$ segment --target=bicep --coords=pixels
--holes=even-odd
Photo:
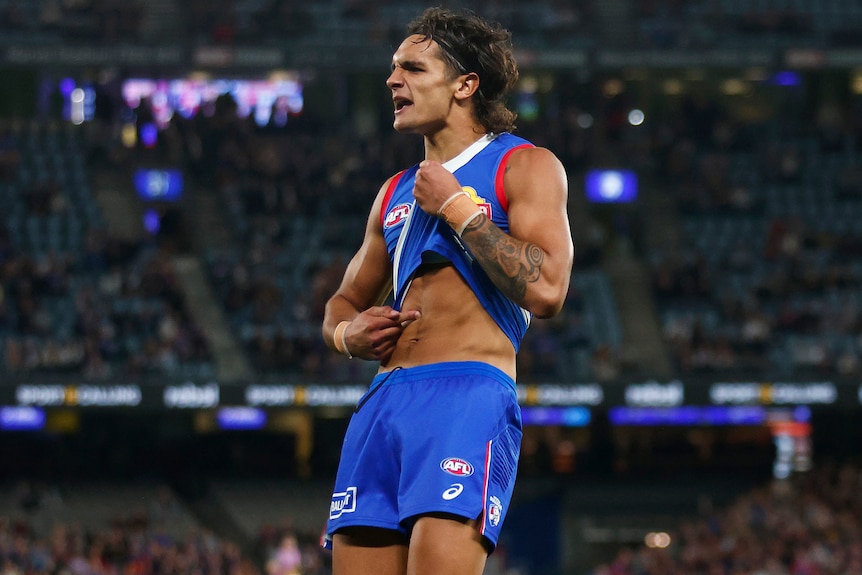
[[[568,200],[568,183],[565,171],[559,160],[548,150],[541,148],[527,148],[514,153],[510,160],[505,177],[505,189],[509,203],[509,232],[513,237],[536,246],[545,253],[543,273],[550,273],[568,276],[571,269],[574,251],[567,208]]]

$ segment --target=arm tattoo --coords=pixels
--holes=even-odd
[[[520,241],[506,234],[491,222],[483,213],[471,221],[463,232],[462,237],[469,246],[471,252],[494,283],[515,302],[523,301],[529,283],[533,283],[539,280],[545,252],[534,244]]]

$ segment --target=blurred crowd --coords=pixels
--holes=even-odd
[[[5,333],[3,365],[7,373],[61,373],[82,375],[86,378],[103,379],[109,376],[175,372],[182,363],[208,362],[210,357],[205,339],[183,303],[186,297],[178,287],[168,262],[161,256],[136,246],[103,245],[90,256],[105,259],[106,268],[95,267],[101,273],[98,281],[78,282],[79,274],[94,271],[88,265],[69,257],[50,256],[37,260],[24,255],[2,261],[3,300],[0,304],[0,327]],[[51,304],[58,301],[63,308],[58,309]]]
[[[547,46],[575,45],[687,50],[709,49],[731,45],[756,50],[805,46],[858,47],[858,31],[862,21],[862,7],[854,0],[795,1],[785,0],[755,4],[723,0],[653,0],[632,2],[630,10],[611,15],[592,2],[572,2],[545,0],[527,6],[514,0],[449,1],[441,4],[455,7],[464,6],[499,21],[527,42],[539,42]],[[260,0],[255,2],[198,0],[173,6],[140,2],[121,2],[114,0],[9,0],[0,5],[0,27],[19,40],[36,33],[41,40],[139,42],[154,38],[222,45],[257,43],[280,47],[301,40],[350,34],[349,42],[364,43],[392,42],[398,40],[407,19],[424,8],[423,3],[398,3],[387,0],[368,2],[355,0],[308,3],[295,0]],[[167,10],[182,21],[156,23],[160,10]],[[599,26],[610,19],[627,33],[611,33]]]
[[[861,497],[862,475],[858,466],[850,463],[831,463],[787,480],[778,481],[743,495],[731,505],[683,522],[672,532],[668,546],[641,546],[622,550],[608,562],[595,568],[590,575],[675,575],[679,574],[728,575],[856,575],[862,573],[862,501]]]
[[[421,3],[404,5],[386,0],[306,3],[295,0],[263,0],[255,2],[220,0],[213,2],[198,0],[186,3],[152,3],[137,1],[98,0],[9,0],[0,5],[0,29],[8,34],[6,40],[24,42],[37,38],[46,42],[70,41],[103,43],[116,42],[146,42],[152,39],[185,42],[191,40],[205,45],[260,44],[279,46],[313,37],[323,41],[347,33],[352,36],[347,41],[371,43],[398,40],[406,21],[426,7]],[[497,19],[515,31],[525,34],[545,34],[544,42],[555,38],[565,41],[588,30],[591,13],[590,3],[573,3],[551,0],[527,7],[515,1],[484,0],[479,2],[448,2],[452,6],[465,6]],[[159,21],[168,14],[174,21]]]
[[[560,74],[539,115],[523,104],[519,133],[557,152],[569,172],[572,189],[571,216],[578,249],[574,279],[601,268],[607,248],[624,237],[649,267],[658,317],[677,373],[858,374],[862,368],[859,335],[862,321],[862,177],[856,164],[861,107],[823,108],[814,124],[807,122],[807,103],[788,104],[778,113],[743,117],[724,106],[721,99],[692,92],[674,99],[665,116],[652,116],[649,127],[635,128],[619,118],[629,103],[623,98],[610,99],[588,114],[580,82]],[[237,103],[227,94],[214,101],[211,112],[186,118],[176,113],[151,146],[124,147],[115,139],[94,143],[89,157],[96,171],[100,160],[129,169],[143,160],[181,167],[198,187],[214,195],[222,206],[231,247],[199,251],[232,330],[260,372],[347,380],[363,368],[326,350],[317,332],[327,296],[334,291],[349,258],[361,241],[367,209],[384,179],[421,157],[421,140],[394,133],[383,116],[363,129],[303,114],[262,125],[237,113]],[[184,364],[204,366],[211,362],[206,339],[190,315],[162,244],[149,237],[136,244],[107,237],[97,218],[82,228],[70,250],[20,249],[28,224],[72,218],[82,204],[94,204],[92,193],[81,195],[75,181],[30,178],[24,135],[6,132],[0,140],[0,171],[6,204],[14,208],[0,224],[1,291],[0,322],[6,369],[11,371],[75,369],[94,376],[123,372],[169,372]],[[561,316],[535,323],[524,342],[520,368],[523,379],[576,377],[612,380],[626,374],[621,343],[598,340],[588,312],[592,304],[574,280]],[[582,175],[590,166],[622,164],[642,172],[643,180],[671,200],[680,241],[660,244],[645,234],[651,217],[620,208],[615,214],[579,200]],[[141,121],[150,116],[145,100],[135,112]]]
[[[426,6],[420,2],[408,3],[380,0],[373,2],[350,0],[342,2],[320,2],[312,5],[294,0],[266,0],[255,4],[228,0],[213,2],[199,0],[189,4],[189,33],[200,40],[220,44],[239,43],[253,39],[258,42],[262,39],[269,45],[280,45],[314,36],[323,37],[345,34],[350,34],[349,42],[366,42],[375,43],[400,41],[406,20],[421,12]],[[591,2],[574,3],[557,0],[548,0],[528,6],[513,0],[482,0],[470,2],[456,1],[441,3],[454,7],[466,7],[499,21],[515,32],[523,34],[542,33],[546,42],[586,33],[591,13]],[[334,41],[345,41],[343,37]]]
[[[169,574],[194,573],[213,575],[260,575],[262,571],[248,554],[242,552],[238,543],[220,538],[209,528],[190,527],[183,534],[173,523],[180,518],[176,500],[168,488],[155,491],[151,499],[142,501],[124,501],[104,524],[95,515],[78,517],[71,521],[62,511],[69,486],[62,489],[46,484],[21,481],[11,493],[16,497],[10,501],[13,505],[0,511],[0,571],[6,575],[70,575]]]
[[[165,374],[180,371],[182,366],[206,366],[212,362],[208,345],[187,306],[187,296],[179,285],[168,254],[150,239],[128,240],[109,236],[84,167],[79,178],[63,159],[87,143],[57,128],[12,126],[6,123],[0,134],[4,170],[0,176],[0,198],[4,217],[0,219],[0,365],[7,374],[73,373],[96,379],[117,375]],[[34,166],[32,158],[51,157],[44,165]]]
[[[683,1],[679,0],[647,0],[633,3],[637,40],[642,47],[680,49],[705,49],[733,45],[754,49],[775,47],[784,48],[802,45],[829,46],[857,46],[862,10],[856,0],[830,0],[803,2],[777,0],[773,2],[759,3],[712,0]]]
[[[23,39],[35,36],[44,40],[80,41],[84,40],[106,42],[128,41],[138,38],[145,7],[145,3],[134,0],[7,0],[0,9],[0,28],[12,38]]]
[[[287,508],[284,522],[279,525],[263,524],[257,533],[245,534],[245,541],[217,535],[212,526],[203,526],[186,518],[187,512],[168,487],[155,488],[148,500],[123,501],[104,522],[96,515],[69,520],[69,513],[63,511],[65,496],[74,495],[75,486],[70,484],[61,488],[48,484],[22,481],[12,490],[14,507],[0,510],[0,574],[12,575],[323,575],[330,572],[330,555],[319,547],[318,534],[304,532],[294,528]],[[105,500],[112,496],[108,486]]]
[[[802,86],[780,86],[774,117],[745,117],[712,99],[692,98],[662,125],[654,155],[657,160],[657,185],[671,195],[676,205],[682,238],[679,245],[652,250],[646,255],[652,266],[654,296],[677,370],[682,373],[752,373],[763,377],[832,374],[856,376],[862,368],[862,341],[858,336],[862,323],[862,228],[857,224],[862,208],[858,171],[860,110],[855,97],[842,104],[826,102],[814,106],[799,99]]]
[[[810,471],[795,473],[786,479],[774,480],[742,493],[726,506],[704,506],[696,516],[674,518],[671,529],[638,545],[624,545],[589,571],[589,575],[853,575],[862,574],[862,472],[854,461],[824,459]],[[19,513],[14,519],[0,515],[0,571],[6,575],[90,575],[153,574],[176,575],[194,573],[201,575],[324,575],[331,572],[331,556],[320,548],[318,534],[295,529],[290,518],[290,508],[285,508],[286,520],[279,524],[265,524],[244,543],[216,535],[208,526],[191,527],[181,534],[164,529],[172,502],[170,496],[154,499],[145,512],[120,511],[110,524],[98,526],[86,522],[49,521],[40,528]],[[508,573],[505,548],[489,564],[487,573]],[[35,507],[24,497],[20,503],[32,512]]]
[[[727,82],[707,91],[701,81],[655,94],[663,99],[642,124],[632,124],[627,113],[644,102],[619,79],[563,72],[528,75],[511,103],[519,112],[518,132],[561,157],[572,183],[570,208],[577,249],[575,278],[603,267],[605,253],[623,240],[647,266],[653,283],[650,295],[677,374],[757,374],[766,377],[829,374],[856,376],[862,367],[862,170],[858,168],[862,106],[851,92],[832,98],[805,97],[806,80],[799,75],[763,73],[729,95]],[[269,125],[258,125],[253,112],[242,118],[231,96],[222,95],[189,118],[175,113],[152,145],[123,145],[120,123],[136,120],[139,130],[155,116],[146,98],[136,110],[99,111],[103,126],[87,155],[95,171],[100,160],[128,168],[149,161],[182,168],[195,186],[217,196],[233,246],[199,252],[232,331],[259,372],[346,380],[365,367],[326,351],[318,332],[323,307],[362,236],[366,213],[381,182],[421,157],[421,140],[393,133],[385,111],[359,118],[350,105],[333,98],[331,114],[290,114],[274,107]],[[206,372],[213,364],[206,339],[191,316],[162,247],[150,237],[135,245],[106,236],[100,221],[77,212],[98,210],[86,185],[58,177],[67,170],[26,133],[0,129],[0,198],[6,218],[0,218],[0,329],[4,369],[15,372],[76,370],[95,377],[124,372],[174,372],[186,365]],[[520,359],[522,379],[616,379],[639,372],[620,342],[598,339],[590,297],[575,280],[561,316],[534,323],[524,342]],[[304,23],[319,8],[282,1],[247,4],[229,1],[189,5],[204,35],[236,36],[220,27],[245,27],[250,38],[283,17],[308,32]],[[584,171],[593,167],[625,167],[638,172],[644,193],[636,209],[602,207],[581,201]],[[655,0],[636,7],[644,21],[654,18],[683,19],[717,9],[708,2],[684,3]],[[396,6],[389,3],[346,3],[326,6],[345,19],[369,19]],[[668,198],[672,213],[660,220],[679,233],[677,243],[657,242],[649,202]],[[488,2],[475,8],[508,16],[515,27],[522,20],[509,2]],[[101,2],[60,3],[64,10],[98,10]],[[69,250],[55,250],[50,242],[69,235]],[[558,16],[567,10],[563,2],[542,3]],[[734,96],[749,97],[745,106],[732,106]],[[720,8],[745,12],[741,4]]]

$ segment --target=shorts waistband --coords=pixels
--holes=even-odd
[[[459,362],[445,362],[395,369],[377,374],[373,379],[370,388],[379,385],[390,385],[403,378],[408,378],[412,381],[419,379],[426,379],[450,376],[478,375],[493,378],[516,392],[516,385],[514,379],[498,368],[489,364],[477,361],[461,361]]]

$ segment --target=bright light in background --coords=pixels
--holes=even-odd
[[[533,76],[526,76],[521,79],[521,81],[519,85],[519,89],[523,92],[530,93],[535,93],[538,89],[538,80]]]
[[[68,97],[75,88],[75,81],[70,78],[65,78],[59,81],[59,88],[60,92],[63,96]]]
[[[145,98],[149,100],[157,125],[160,129],[167,125],[175,112],[188,119],[200,113],[208,117],[213,115],[216,98],[224,94],[230,94],[236,103],[238,116],[245,118],[251,114],[258,125],[265,125],[269,122],[271,113],[276,116],[275,124],[284,125],[290,115],[299,115],[304,108],[303,87],[297,74],[286,71],[275,71],[266,79],[213,79],[204,73],[196,72],[185,78],[173,79],[133,78],[123,81],[122,92],[126,105],[132,109],[136,109]]]
[[[74,80],[67,78],[59,81],[58,90],[63,98],[63,118],[71,122],[76,125],[80,125],[94,117],[95,111],[95,104],[96,94],[94,88],[85,82],[77,86]]]
[[[137,132],[136,127],[134,123],[127,123],[122,126],[121,132],[121,140],[123,144],[126,148],[131,148],[135,146],[137,142]]]
[[[645,536],[644,541],[645,545],[650,548],[659,548],[663,549],[668,547],[671,543],[671,538],[669,534],[665,532],[650,532]]]
[[[595,169],[588,171],[585,177],[585,195],[590,202],[608,203],[632,202],[637,199],[637,174],[631,170],[617,170]]]
[[[153,209],[148,209],[144,211],[143,218],[143,225],[145,230],[150,234],[155,235],[159,232],[161,225],[161,221],[159,213]]]
[[[610,79],[604,83],[602,90],[603,93],[606,98],[612,98],[618,95],[624,91],[624,85],[622,81],[618,79]]]
[[[645,116],[643,112],[639,109],[632,109],[628,115],[628,120],[631,126],[639,126],[644,123]]]
[[[265,412],[259,408],[247,407],[224,407],[218,410],[216,417],[220,428],[225,429],[261,429],[266,423],[267,418]]]
[[[584,129],[588,129],[592,127],[594,122],[592,115],[588,113],[580,113],[577,118],[577,123],[580,128]]]
[[[140,134],[140,140],[146,148],[152,148],[156,145],[158,137],[158,130],[155,124],[150,122],[148,122],[141,125],[139,130]]]
[[[518,86],[517,99],[517,110],[519,116],[527,121],[535,120],[539,114],[539,105],[536,96],[539,84],[537,78],[533,76],[524,76],[521,80]]]
[[[722,90],[726,95],[733,96],[744,95],[750,92],[750,87],[748,83],[741,79],[737,78],[731,78],[724,81],[722,85]]]
[[[683,89],[683,85],[681,81],[677,79],[667,79],[662,85],[664,93],[668,95],[678,95],[682,93]]]
[[[75,125],[79,125],[83,123],[85,119],[84,108],[85,94],[83,89],[79,88],[72,89],[70,96],[70,119]]]
[[[604,174],[601,179],[600,188],[602,197],[603,197],[609,200],[615,200],[619,198],[624,188],[622,175],[618,172],[612,171]]]
[[[797,86],[801,84],[801,76],[798,72],[790,70],[776,72],[772,77],[771,80],[773,84],[781,86]]]
[[[36,430],[41,429],[45,426],[46,420],[46,414],[44,410],[38,407],[24,406],[4,406],[0,408],[0,430]]]

